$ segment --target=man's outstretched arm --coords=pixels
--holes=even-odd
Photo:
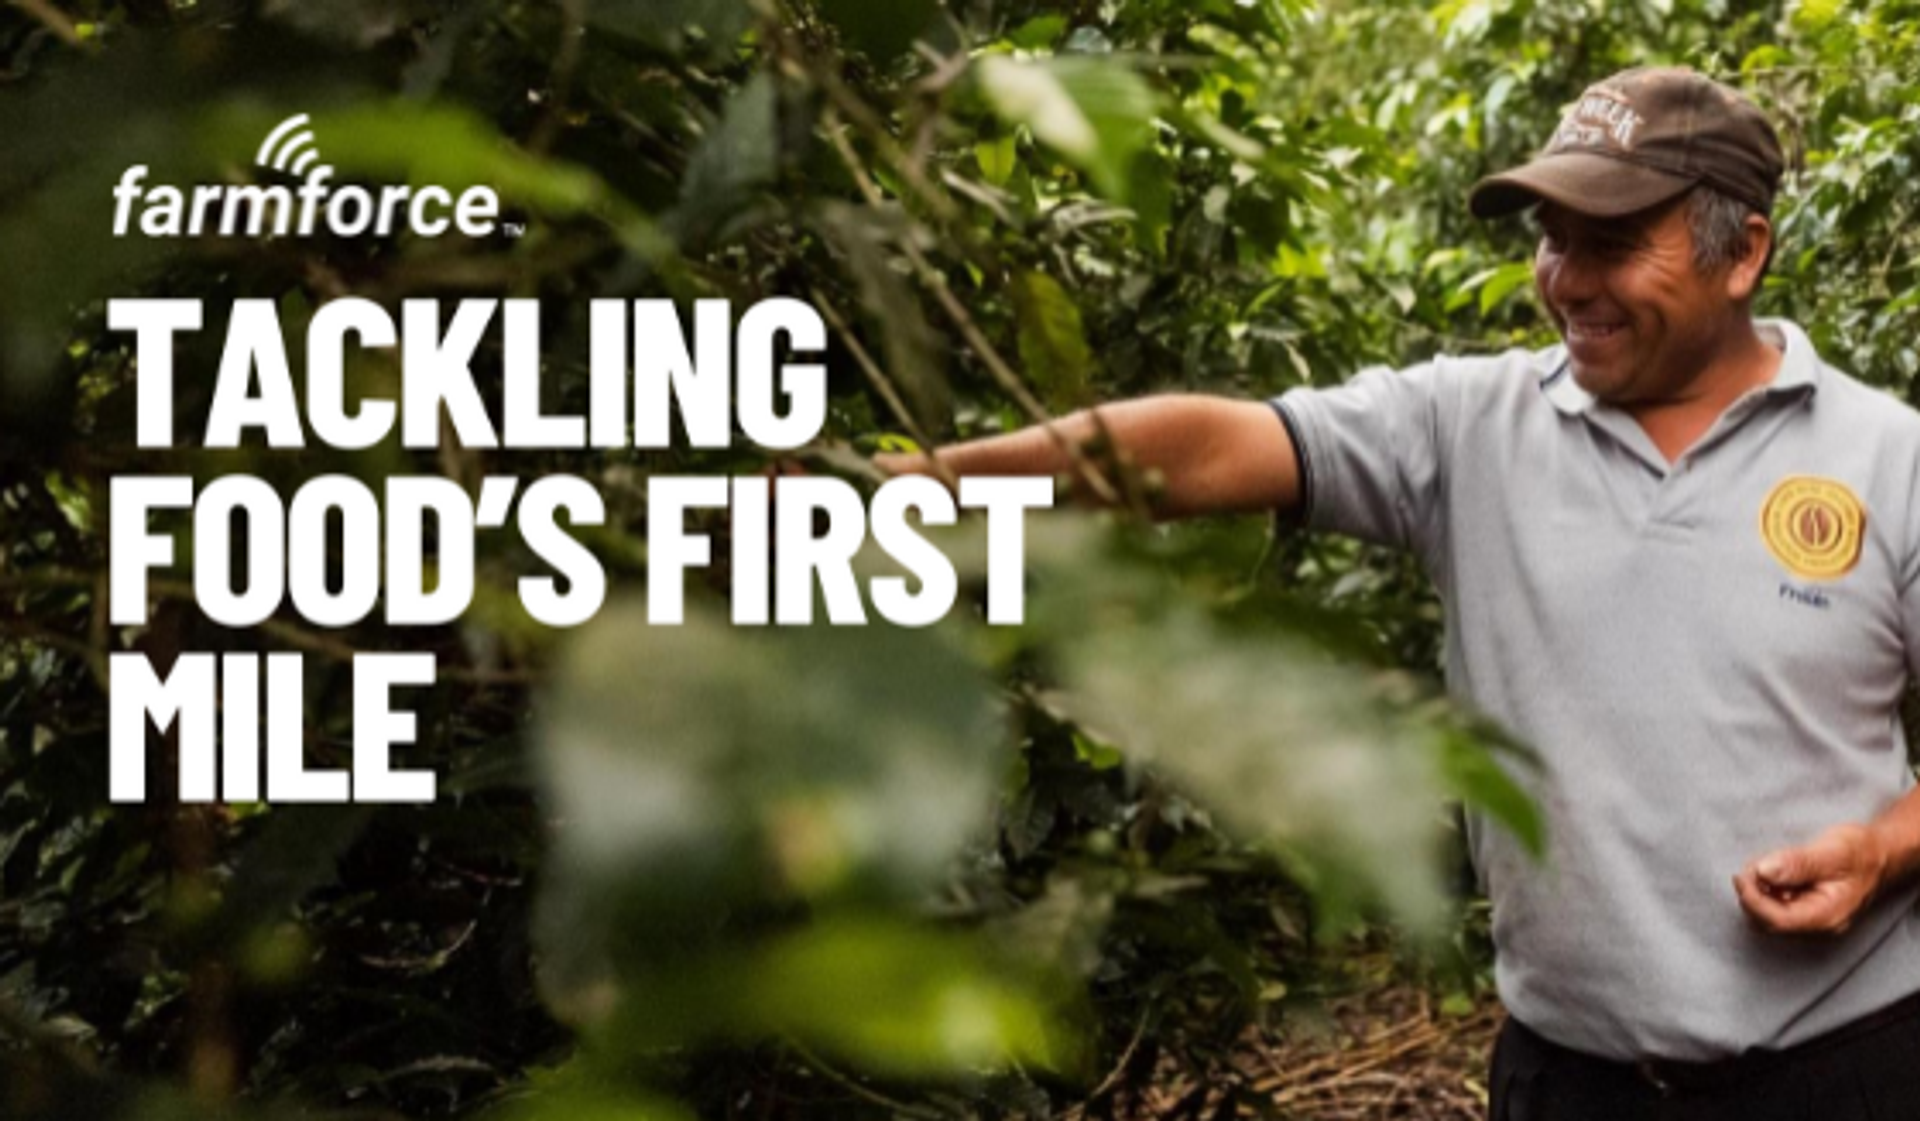
[[[1301,500],[1297,457],[1285,426],[1268,403],[1195,395],[1169,395],[1099,406],[1053,422],[1053,434],[1039,426],[938,449],[938,461],[953,476],[1063,475],[1073,471],[1073,459],[1062,443],[1080,447],[1104,432],[1135,466],[1159,472],[1164,487],[1153,512],[1162,519],[1217,513],[1289,510]],[[883,454],[874,458],[889,473],[938,474],[927,456],[919,454]]]
[[[1920,787],[1916,787],[1872,823],[1836,825],[1808,844],[1771,853],[1754,860],[1734,879],[1735,889],[1743,908],[1762,928],[1783,933],[1843,934],[1871,901],[1881,893],[1920,874]]]

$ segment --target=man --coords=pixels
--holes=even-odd
[[[1639,68],[1592,86],[1532,163],[1476,185],[1470,207],[1483,218],[1534,208],[1541,229],[1534,278],[1563,343],[1542,352],[1438,360],[1403,371],[1368,370],[1336,390],[1294,390],[1271,404],[1176,396],[1100,407],[1099,423],[1133,459],[1165,476],[1165,514],[1290,509],[1308,525],[1416,551],[1447,607],[1449,688],[1538,747],[1548,767],[1536,790],[1555,830],[1552,861],[1538,867],[1507,836],[1473,822],[1469,839],[1493,908],[1499,990],[1512,1016],[1497,1044],[1491,1090],[1494,1119],[1920,1118],[1920,810],[1896,712],[1904,683],[1920,666],[1920,416],[1821,362],[1796,324],[1754,320],[1749,310],[1772,250],[1771,206],[1783,165],[1765,116],[1734,92],[1685,70]],[[960,475],[1058,473],[1069,467],[1054,438],[1035,429],[940,450],[944,470]],[[1081,413],[1056,426],[1071,441],[1093,434],[1095,420]],[[923,458],[884,457],[888,470],[933,470]]]

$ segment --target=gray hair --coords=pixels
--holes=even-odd
[[[1693,265],[1702,275],[1718,272],[1744,259],[1752,249],[1745,223],[1750,215],[1762,213],[1749,204],[1724,194],[1703,182],[1692,189],[1687,200],[1687,214],[1693,246]]]

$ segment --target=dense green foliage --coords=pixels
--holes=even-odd
[[[1630,63],[1687,62],[1739,84],[1783,121],[1794,164],[1763,312],[1797,318],[1832,361],[1909,396],[1920,320],[1920,4],[1905,0],[1746,6],[1688,0],[1631,3],[952,0],[580,0],[29,3],[0,9],[0,1113],[26,1117],[296,1116],[316,1107],[431,1118],[498,1108],[511,1118],[1038,1115],[1079,1103],[1110,1112],[1164,1062],[1211,1072],[1244,1023],[1313,998],[1326,941],[1379,914],[1447,940],[1447,795],[1479,802],[1517,830],[1542,828],[1492,760],[1506,751],[1436,700],[1437,609],[1408,562],[1242,520],[1151,531],[1132,517],[1036,521],[1029,623],[988,629],[970,608],[933,630],[747,632],[723,625],[718,577],[684,628],[646,627],[630,598],[646,585],[645,478],[660,473],[758,473],[768,458],[743,441],[729,452],[228,451],[136,449],[129,336],[105,331],[104,298],[145,292],[206,299],[210,322],[177,356],[180,432],[199,430],[233,298],[273,297],[293,329],[334,296],[539,296],[547,388],[559,406],[584,400],[589,297],[803,297],[832,324],[833,417],[805,465],[871,482],[866,452],[1014,427],[1091,401],[1176,388],[1261,396],[1431,354],[1551,341],[1529,290],[1527,227],[1471,223],[1462,200],[1473,179],[1525,157],[1584,84]],[[160,581],[150,627],[109,627],[105,599],[107,486],[114,474],[255,472],[289,488],[316,474],[581,474],[607,495],[610,524],[582,535],[609,570],[614,599],[577,633],[532,623],[511,592],[532,559],[510,531],[481,536],[479,598],[458,627],[318,629],[288,615],[246,633],[218,628],[196,612],[184,563]],[[108,806],[104,659],[119,649],[305,651],[308,750],[329,763],[347,752],[353,651],[435,649],[441,683],[417,693],[422,745],[407,758],[443,776],[434,807]],[[110,184],[132,162],[182,184],[242,176],[259,135],[303,111],[343,177],[498,185],[526,233],[475,242],[112,239]],[[1085,454],[1138,514],[1153,483],[1096,446]],[[351,371],[360,392],[390,394],[398,363],[372,354]]]

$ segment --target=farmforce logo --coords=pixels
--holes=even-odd
[[[298,183],[147,185],[150,168],[144,164],[128,167],[112,190],[115,202],[113,236],[124,237],[133,231],[150,238],[200,237],[207,234],[286,237],[388,235],[403,225],[417,237],[436,238],[454,229],[471,238],[492,235],[498,227],[499,201],[496,191],[484,186],[471,187],[457,195],[443,186],[385,186],[377,188],[333,184],[335,169],[320,159],[318,144],[306,113],[287,118],[268,133],[255,154],[255,163],[268,176]]]
[[[1808,580],[1832,580],[1848,573],[1857,563],[1861,553],[1865,519],[1863,506],[1851,490],[1837,481],[1809,476],[1791,476],[1777,484],[1764,503],[1761,514],[1761,532],[1766,545],[1777,560],[1795,575]]]

